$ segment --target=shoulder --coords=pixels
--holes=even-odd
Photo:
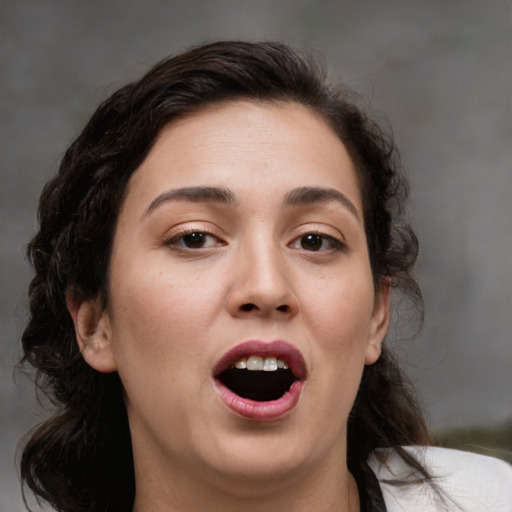
[[[425,466],[434,478],[434,483],[442,493],[437,493],[431,486],[419,483],[418,477],[409,466],[405,464],[395,450],[378,450],[371,456],[368,462],[380,483],[388,512],[440,512],[444,511],[481,512],[512,512],[512,466],[503,461],[491,457],[455,450],[436,447],[406,447],[405,449]]]

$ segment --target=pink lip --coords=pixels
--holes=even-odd
[[[283,341],[275,341],[268,343],[257,341],[248,341],[237,346],[227,352],[217,363],[212,370],[215,385],[224,404],[237,414],[245,418],[257,421],[270,421],[279,419],[292,410],[297,404],[300,398],[307,373],[304,359],[301,353],[293,346]],[[223,385],[217,377],[221,372],[229,368],[238,360],[249,355],[257,355],[261,357],[268,357],[273,356],[287,361],[298,380],[294,382],[287,393],[277,400],[260,402],[241,397]]]

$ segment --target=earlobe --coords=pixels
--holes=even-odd
[[[91,367],[102,373],[111,373],[117,369],[116,362],[112,351],[110,322],[107,314],[101,306],[100,299],[77,300],[70,294],[66,294],[66,305],[74,323],[76,340],[83,358]]]
[[[374,364],[380,357],[382,348],[382,343],[389,327],[390,317],[390,297],[391,285],[389,277],[382,280],[380,288],[376,293],[374,307],[371,322],[368,342],[365,357],[365,364],[368,365]]]

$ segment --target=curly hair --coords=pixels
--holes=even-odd
[[[407,190],[394,142],[356,103],[350,90],[330,84],[323,68],[314,61],[277,42],[250,43],[229,41],[203,45],[158,63],[143,78],[118,90],[100,106],[64,155],[57,175],[44,187],[39,204],[39,230],[28,246],[28,256],[36,271],[29,290],[30,318],[22,338],[24,362],[36,368],[36,386],[54,401],[55,414],[28,434],[21,460],[21,478],[34,494],[61,512],[130,510],[133,503],[135,486],[130,434],[119,375],[98,373],[83,361],[76,341],[73,323],[66,307],[66,293],[84,299],[100,297],[105,307],[108,303],[108,270],[115,225],[129,179],[145,158],[164,125],[216,103],[244,99],[262,102],[294,102],[305,106],[328,122],[347,149],[355,165],[363,199],[364,223],[375,288],[379,287],[383,278],[390,280],[391,286],[409,295],[422,315],[422,295],[411,273],[417,254],[417,237],[402,219]],[[406,462],[426,479],[429,472],[400,446],[429,443],[429,435],[414,394],[402,376],[396,362],[384,344],[382,356],[375,364],[366,367],[348,425],[348,463],[351,470],[365,470],[364,462],[375,448],[394,447]]]

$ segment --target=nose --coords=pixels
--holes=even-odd
[[[232,269],[232,280],[230,289],[227,299],[227,307],[229,312],[233,317],[240,318],[260,317],[276,320],[286,320],[295,316],[299,310],[299,302],[294,291],[294,281],[291,269],[286,261],[286,257],[274,244],[270,243],[265,246],[255,243],[238,254]]]

